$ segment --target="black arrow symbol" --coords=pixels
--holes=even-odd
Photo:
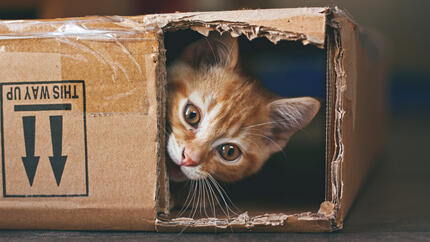
[[[50,116],[51,138],[52,142],[53,156],[50,156],[49,158],[54,175],[58,186],[60,185],[61,180],[65,165],[67,158],[67,156],[63,156],[62,153],[62,125],[63,117],[61,116]]]
[[[25,157],[22,157],[23,164],[30,184],[30,186],[32,186],[34,178],[37,168],[40,156],[34,156],[35,144],[35,116],[23,116],[22,118],[23,122],[24,138],[25,143],[26,155]]]

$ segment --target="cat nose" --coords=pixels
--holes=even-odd
[[[200,162],[198,161],[193,160],[189,154],[184,150],[182,156],[181,166],[195,166],[199,165]]]

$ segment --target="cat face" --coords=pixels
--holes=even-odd
[[[172,65],[168,71],[168,118],[171,129],[168,139],[168,153],[173,163],[169,163],[169,174],[171,179],[178,181],[189,179],[199,180],[211,176],[217,179],[228,182],[237,181],[258,171],[270,155],[281,150],[295,132],[308,124],[319,110],[320,105],[318,101],[309,97],[282,99],[265,90],[257,81],[246,78],[238,71],[238,49],[237,40],[228,34],[220,35],[213,33],[206,39],[199,40],[187,47],[181,59]]]

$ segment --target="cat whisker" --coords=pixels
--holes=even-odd
[[[226,58],[224,59],[228,60],[231,59],[233,53],[233,49],[224,42],[219,40],[217,40],[215,41],[224,47],[224,51],[228,51],[228,54]],[[227,68],[228,64],[227,60],[224,64],[224,68]],[[218,63],[220,63],[220,60],[218,60]]]
[[[193,185],[194,189],[191,187],[190,188],[191,191],[192,188],[193,191],[193,194],[188,205],[182,207],[184,208],[180,209],[184,211],[177,216],[178,217],[180,217],[181,214],[187,210],[190,204],[192,203],[193,205],[191,209],[191,211],[188,217],[190,217],[192,213],[194,207],[195,195],[196,195],[197,183],[195,180],[192,180],[191,184]],[[187,225],[177,234],[180,235],[191,225]]]
[[[190,211],[188,215],[188,217],[192,217],[190,216],[194,213],[193,212],[195,205],[197,190],[197,182],[195,182],[195,191],[192,198],[192,203],[190,205]]]
[[[216,221],[216,202],[225,216],[226,216],[228,221],[230,221],[232,215],[239,215],[235,210],[240,211],[240,210],[232,201],[225,190],[218,182],[215,178],[209,174],[206,178],[196,180],[192,180],[189,183],[189,191],[184,205],[176,217],[180,217],[191,205],[191,209],[188,217],[195,219],[197,215],[200,216],[206,216],[206,218],[211,218],[207,210],[208,209],[212,212],[212,216]],[[187,229],[191,224],[182,229],[181,233]],[[220,198],[219,200],[218,195]]]
[[[202,211],[202,190],[203,192],[201,185],[201,179],[198,179],[198,184],[199,184],[198,188],[199,192],[198,191],[199,198],[198,202],[197,207],[199,211],[199,215],[201,215]]]
[[[214,49],[211,43],[208,38],[203,38],[206,40],[211,51],[214,59],[215,61],[215,63],[219,63],[219,61],[218,57],[215,53]]]
[[[208,189],[207,178],[206,178],[202,180],[204,181],[203,182],[205,190],[205,196],[207,196],[207,200],[208,208],[211,209],[211,203],[209,191]],[[205,205],[205,214],[208,219],[210,217],[206,211],[206,202]],[[215,218],[215,213],[214,216]]]
[[[227,218],[228,222],[230,219],[230,217],[228,212],[228,204],[226,204],[226,208],[227,210],[225,210],[221,204],[219,199],[215,192],[212,188],[211,182],[215,187],[215,183],[209,179],[207,181],[209,189],[210,189],[210,193],[212,197],[212,202],[213,212],[215,220],[216,222],[216,207],[214,199],[214,196],[216,201],[217,201],[218,205],[221,209],[221,210]],[[215,225],[215,233],[217,229],[217,228]],[[231,227],[231,231],[233,232],[233,230]]]
[[[209,207],[212,211],[213,217],[216,222],[216,213],[215,204],[213,196],[213,190],[212,192],[210,183],[206,177],[204,180],[204,181],[207,187],[207,191],[208,197]],[[214,230],[215,228],[215,232],[217,232],[217,228],[215,225]]]
[[[228,195],[224,188],[220,185],[216,179],[211,176],[210,176],[217,185],[219,189],[223,192],[228,201],[229,202],[230,202],[233,207],[236,211],[232,210],[231,210],[235,215],[239,215],[237,214],[242,210],[238,208]]]
[[[225,191],[219,184],[212,176],[208,176],[209,178],[212,182],[217,190],[223,201],[226,208],[227,213],[226,215],[229,220],[230,218],[230,212],[234,214],[235,215],[239,215],[232,209],[231,209],[228,203],[229,201],[237,210],[237,206],[233,203],[228,195]]]
[[[193,194],[189,202],[189,204],[187,204],[185,209],[184,212],[191,206],[191,210],[194,206],[195,200],[196,200],[197,190],[197,183],[198,182],[194,181],[193,192]],[[190,212],[189,217],[191,214]]]
[[[279,145],[279,144],[269,137],[267,136],[254,133],[248,133],[248,134],[261,137],[268,139],[270,141],[279,148],[280,151],[283,155],[285,160],[286,158],[287,160],[287,157],[284,151],[283,152],[283,147]]]
[[[211,191],[211,186],[207,178],[205,179],[204,180],[204,181],[207,187],[208,196],[208,200],[211,210],[212,208],[213,217],[216,218],[215,204],[214,201],[213,195]]]
[[[191,202],[192,201],[195,194],[195,182],[196,181],[192,180],[191,181],[189,192],[182,208],[178,213],[177,217],[181,217],[181,216],[187,209],[190,206]]]
[[[203,179],[200,179],[201,188],[202,192],[202,196],[200,208],[200,215],[203,215],[201,211],[203,210],[203,213],[208,217],[206,211],[205,203],[206,201],[205,194],[206,196],[205,190],[206,192],[204,184]],[[202,208],[203,206],[203,209]]]
[[[200,197],[199,210],[199,216],[202,216],[205,211],[205,191],[204,186],[203,179],[199,179],[200,189],[201,190],[200,195],[201,199]],[[203,214],[202,212],[203,209]]]
[[[198,189],[195,203],[193,203],[193,206],[189,217],[193,218],[194,220],[194,217],[198,209],[198,207],[200,200],[200,189]],[[199,188],[200,180],[197,180],[197,186],[195,187]]]
[[[274,120],[267,122],[260,123],[244,127],[243,128],[243,129],[247,129],[255,127],[264,126],[264,125],[277,124],[283,123],[291,119],[284,118],[286,119],[280,119]],[[294,120],[294,116],[291,115],[287,115],[292,117],[291,120]]]
[[[195,215],[201,216],[202,214],[202,196],[203,190],[201,185],[202,185],[201,179],[196,180],[198,181],[198,198],[196,204],[196,208],[195,212],[192,217],[193,219]],[[197,212],[197,211],[199,211],[198,215]]]
[[[225,210],[222,205],[215,191],[212,187],[212,185],[209,186],[209,187],[212,194],[216,201],[218,205],[218,206],[224,214],[228,217],[228,211]],[[213,185],[213,181],[209,179],[208,182],[210,184],[212,183]],[[215,210],[214,208],[214,212],[215,214]],[[214,205],[215,207],[215,202]]]
[[[260,126],[279,123],[286,120],[281,119],[283,120],[277,120],[269,122],[261,123],[257,124],[244,127],[242,129],[246,130],[252,128]],[[297,132],[303,133],[307,136],[312,136],[311,132],[308,131],[310,130],[304,129],[300,129],[295,132],[299,133]],[[313,140],[312,138],[311,140]]]
[[[188,200],[189,200],[192,193],[192,186],[194,181],[192,180],[187,180],[182,190],[184,190],[186,186],[187,187],[189,188],[187,196],[185,200],[184,205],[186,204],[187,204]],[[180,213],[184,208],[186,206],[183,206],[181,210],[180,209]]]
[[[232,211],[236,216],[237,214],[233,211],[232,210],[226,202],[225,199],[223,199],[225,203],[226,207],[226,209],[225,211],[217,198],[217,200],[219,205],[225,215],[226,215],[228,223],[230,220],[229,211]],[[208,179],[210,179],[207,184],[211,184],[210,183],[209,181],[212,181],[212,183],[215,185],[213,186],[218,186],[218,188],[222,188],[216,180],[212,177]],[[235,204],[228,198],[228,199],[232,204],[235,208],[237,208]],[[228,196],[224,189],[222,189],[227,197],[229,197]],[[214,191],[212,190],[213,195],[216,197],[217,197]],[[233,229],[230,225],[231,232],[233,232]],[[222,198],[222,193],[218,191]],[[215,227],[215,232],[216,230],[216,225]],[[215,214],[215,209],[214,212]]]
[[[262,148],[263,147],[259,144],[255,142],[250,139],[249,142],[252,146],[253,144],[253,149],[257,149],[257,151],[261,152]]]
[[[265,125],[274,124],[278,123],[278,121],[272,121],[268,122],[260,123],[244,127],[243,128],[243,129],[247,129],[251,128]],[[281,121],[280,119],[279,121]]]

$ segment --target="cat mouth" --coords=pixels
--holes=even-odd
[[[187,178],[185,174],[181,171],[180,166],[175,163],[170,159],[168,159],[167,166],[167,168],[168,174],[171,179],[172,180],[176,182],[181,182],[187,180]]]

